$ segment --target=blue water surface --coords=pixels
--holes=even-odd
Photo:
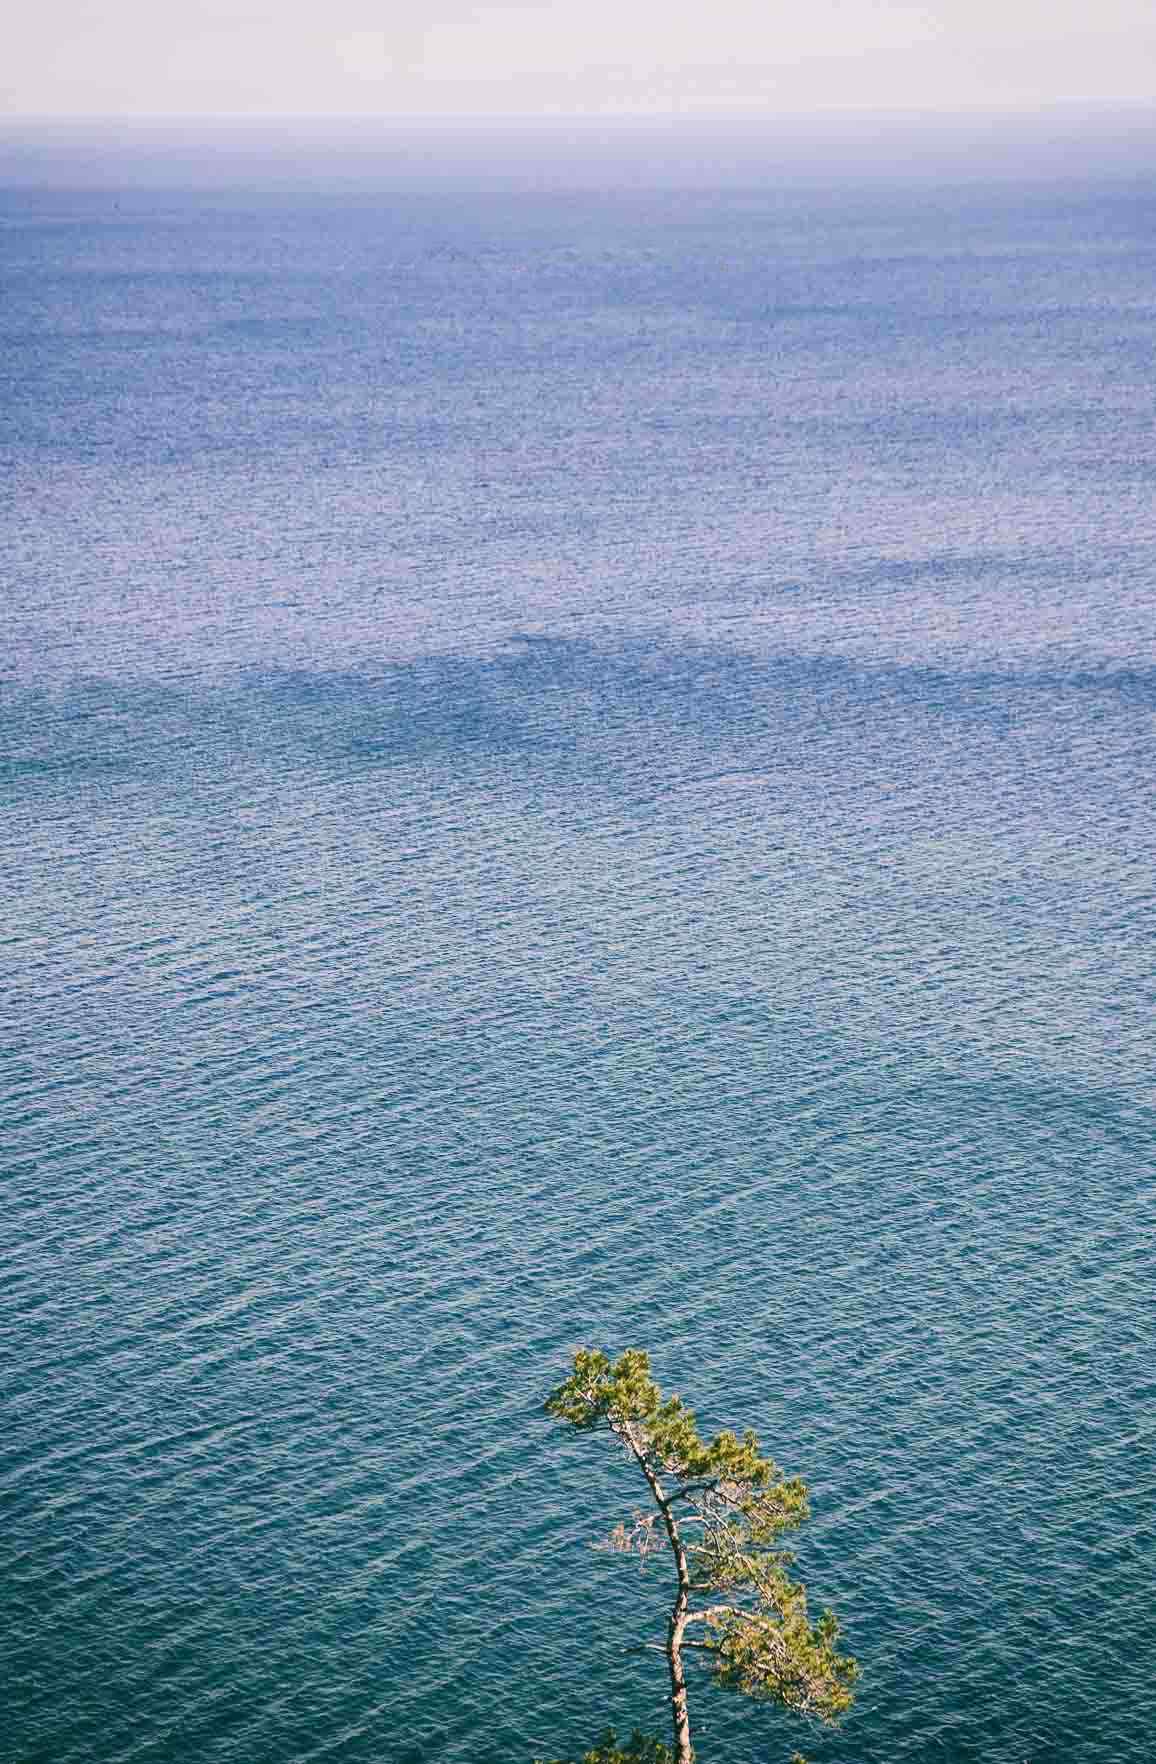
[[[703,1687],[695,1699],[702,1764],[763,1764],[801,1746],[817,1764],[1145,1764],[1156,1754],[1153,924],[1156,742],[1155,185],[985,190],[343,197],[5,192],[0,202],[4,868],[6,1425],[0,1440],[7,1759],[24,1764],[518,1764],[587,1744],[604,1725],[665,1722],[662,1659],[626,1650],[664,1624],[665,1577],[589,1549],[640,1498],[626,1462],[540,1413],[575,1345],[643,1346],[708,1427],[749,1424],[814,1494],[798,1565],[818,1600],[837,1607],[865,1673],[856,1712],[834,1737]]]

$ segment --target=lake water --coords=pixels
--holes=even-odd
[[[576,1345],[643,1346],[708,1427],[748,1424],[814,1494],[798,1567],[865,1668],[857,1711],[835,1737],[704,1688],[695,1701],[702,1764],[764,1764],[801,1747],[819,1764],[1146,1764],[1156,1752],[1156,1251],[1154,974],[1156,184],[1093,187],[374,197],[4,194],[2,201],[3,662],[6,1424],[0,1440],[8,1759],[27,1764],[518,1764],[666,1714],[662,1660],[624,1651],[664,1624],[665,1578],[589,1549],[639,1498],[624,1460],[549,1423],[539,1405]]]

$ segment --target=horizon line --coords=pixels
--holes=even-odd
[[[1156,98],[1057,98],[1020,105],[967,103],[956,106],[881,107],[830,105],[797,110],[757,108],[743,104],[632,109],[513,111],[393,111],[389,112],[279,111],[0,111],[0,129],[15,125],[44,124],[117,125],[325,123],[339,125],[403,126],[418,123],[442,125],[530,125],[720,123],[772,124],[848,120],[871,122],[961,121],[987,119],[1018,121],[1045,120],[1058,114],[1085,117],[1144,114],[1156,119]]]

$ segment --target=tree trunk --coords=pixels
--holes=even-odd
[[[670,1621],[667,1648],[671,1685],[672,1720],[676,1747],[677,1764],[693,1764],[693,1747],[691,1741],[686,1686],[681,1650],[686,1614],[686,1594],[681,1586]]]
[[[628,1430],[625,1436],[645,1476],[663,1519],[677,1567],[678,1593],[669,1620],[666,1649],[671,1683],[671,1706],[676,1764],[693,1764],[694,1755],[690,1729],[686,1683],[681,1649],[689,1612],[690,1578],[686,1553],[671,1503],[632,1432]]]

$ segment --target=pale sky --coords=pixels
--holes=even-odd
[[[1065,101],[1091,104],[1156,100],[1156,0],[770,0],[376,0],[16,0],[0,33],[0,113],[12,116],[291,116],[795,115],[819,111],[1027,110]]]

